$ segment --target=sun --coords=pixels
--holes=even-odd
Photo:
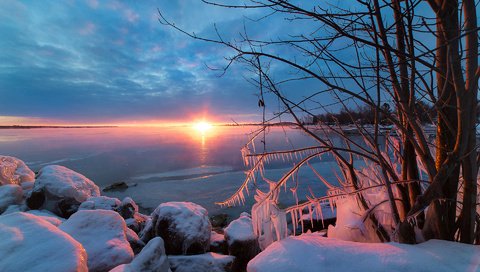
[[[194,128],[198,131],[202,133],[204,133],[212,128],[212,125],[209,123],[205,121],[201,121],[194,124]]]

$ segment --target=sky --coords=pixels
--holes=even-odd
[[[175,1],[124,1],[104,0],[28,1],[0,0],[0,99],[0,125],[21,124],[104,124],[174,122],[205,118],[226,122],[260,121],[261,111],[258,107],[257,89],[245,80],[253,74],[240,66],[234,66],[220,78],[220,72],[210,69],[223,67],[226,63],[224,58],[232,53],[225,48],[191,39],[178,32],[159,23],[157,8],[163,11],[168,18],[183,28],[207,36],[213,35],[215,22],[226,35],[242,31],[245,13],[239,12],[229,12],[224,9],[212,7],[195,0]],[[273,21],[269,31],[280,31]],[[254,17],[256,11],[247,11]]]
[[[0,125],[29,124],[168,124],[191,122],[204,119],[216,122],[261,122],[263,110],[258,107],[259,91],[251,82],[259,77],[256,73],[241,63],[231,65],[225,75],[221,72],[234,52],[226,47],[193,39],[178,31],[159,22],[158,10],[178,27],[198,36],[217,39],[217,31],[225,41],[238,42],[245,31],[252,40],[269,40],[290,39],[299,35],[330,35],[326,29],[312,20],[289,20],[295,15],[272,14],[270,9],[229,9],[205,4],[198,0],[155,0],[143,1],[91,0],[39,1],[0,0],[0,112]],[[276,81],[286,81],[280,86],[292,101],[301,101],[313,93],[321,92],[308,108],[324,111],[324,105],[339,105],[338,101],[346,98],[331,96],[318,80],[288,80],[304,76],[286,65],[262,62]],[[300,50],[285,45],[263,46],[264,52],[284,57],[303,65],[312,65]],[[329,50],[346,63],[356,64],[354,47],[340,38],[328,44]],[[332,0],[297,0],[302,6],[315,5],[322,7],[339,6],[344,10],[357,8],[350,1]],[[283,110],[277,98],[272,95],[265,99],[268,118]],[[326,75],[345,72],[315,59],[313,69],[320,69]],[[352,80],[343,79],[340,85],[352,91],[356,87]],[[415,11],[422,13],[430,9],[424,4]],[[393,24],[392,16],[384,15],[386,24]],[[359,106],[353,102],[346,100],[346,107]],[[327,111],[338,111],[341,106],[331,106]],[[229,0],[228,3],[243,3],[243,0]],[[432,49],[434,40],[430,38]]]

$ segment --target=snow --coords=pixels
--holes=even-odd
[[[136,272],[145,271],[166,272],[170,272],[170,266],[165,251],[163,239],[160,237],[156,237],[151,240],[148,243],[142,250],[133,260],[130,264],[126,264],[116,267],[109,272]]]
[[[26,213],[35,215],[39,217],[58,227],[59,226],[66,220],[58,216],[47,210],[28,210],[30,211],[26,211]]]
[[[290,237],[274,243],[250,261],[247,268],[247,272],[255,272],[259,271],[266,272],[273,271],[277,272],[304,271],[345,271],[367,271],[371,272],[382,271],[434,271],[438,272],[447,271],[480,271],[480,247],[447,241],[431,240],[421,244],[415,245],[392,243],[360,243],[322,237],[319,233],[316,233]]]
[[[171,267],[173,271],[178,272],[218,272],[231,271],[228,269],[234,261],[235,257],[227,255],[223,255],[209,252],[204,254],[183,256],[181,255],[174,255],[176,256],[169,255],[168,258]]]
[[[104,196],[95,196],[89,198],[85,201],[79,206],[79,210],[95,210],[99,209],[108,210],[115,210],[121,205],[121,201],[120,200],[116,198],[112,198]]]
[[[0,185],[11,184],[20,184],[24,182],[31,182],[35,180],[35,173],[22,161],[14,157],[6,156],[0,156]]]
[[[252,222],[249,213],[242,213],[238,219],[232,221],[224,231],[226,240],[230,246],[236,241],[245,241],[254,240],[258,237],[254,233]]]
[[[82,210],[75,213],[58,228],[69,234],[83,245],[88,254],[88,267],[90,271],[105,271],[113,268],[121,264],[128,263],[133,259],[133,252],[126,237],[126,225],[122,217],[117,213],[113,211],[103,210]]]
[[[81,203],[85,201],[92,196],[99,196],[100,192],[99,187],[94,182],[82,175],[72,170],[62,166],[56,165],[50,165],[42,168],[39,172],[38,178],[36,179],[33,190],[35,191],[43,188],[47,190],[50,194],[66,198],[72,198]]]
[[[0,216],[0,271],[47,271],[52,272],[87,271],[87,254],[81,244],[65,233],[61,231],[56,227],[39,217],[31,214],[21,213],[14,213],[12,214]]]
[[[14,184],[9,184],[1,186],[0,187],[0,214],[7,210],[7,208],[11,205],[21,204],[23,199],[23,192],[22,188],[18,185]]]

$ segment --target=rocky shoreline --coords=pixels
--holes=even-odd
[[[101,190],[95,183],[79,173],[65,167],[57,165],[44,166],[36,176],[20,159],[0,155],[0,225],[4,238],[0,245],[0,254],[4,258],[0,263],[0,271],[38,271],[48,267],[48,271],[223,271],[245,271],[248,261],[260,252],[257,240],[254,234],[250,214],[244,213],[228,225],[225,216],[220,215],[209,218],[207,210],[199,205],[189,202],[170,202],[162,203],[150,214],[142,214],[134,200],[127,196],[122,200],[101,195]],[[26,251],[29,257],[25,258]]]

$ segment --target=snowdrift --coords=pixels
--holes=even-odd
[[[319,234],[313,233],[288,238],[274,243],[248,263],[247,272],[286,272],[295,271],[299,272],[306,271],[367,271],[371,272],[382,271],[434,271],[438,272],[467,271],[480,271],[480,246],[476,246],[437,240],[431,240],[421,244],[412,245],[393,243],[361,243],[345,241],[323,237]]]

